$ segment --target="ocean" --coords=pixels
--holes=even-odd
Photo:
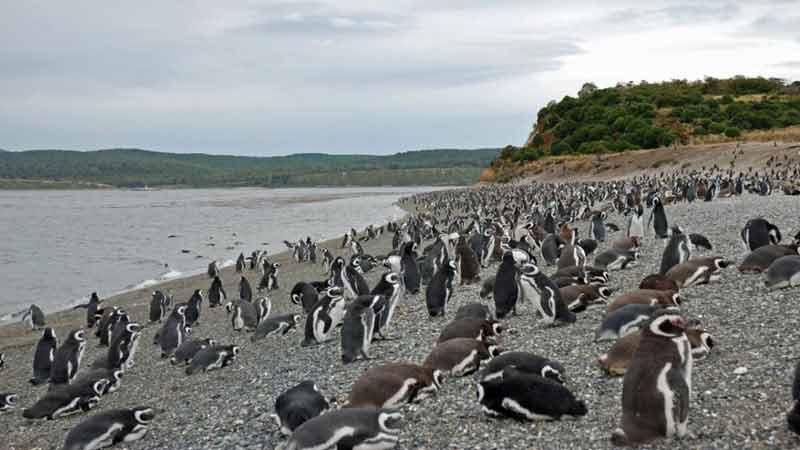
[[[85,301],[91,292],[97,291],[101,298],[168,280],[204,272],[212,259],[222,266],[233,264],[238,254],[260,249],[275,253],[286,250],[282,240],[294,241],[307,236],[319,240],[341,237],[351,226],[359,230],[370,224],[378,225],[401,217],[406,213],[395,204],[400,197],[441,188],[417,187],[388,187],[384,188],[210,189],[38,191],[0,191],[0,282],[0,322],[12,320],[12,315],[34,303],[49,312],[65,309]]]

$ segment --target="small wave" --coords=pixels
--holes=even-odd
[[[159,276],[159,280],[161,281],[165,281],[174,279],[182,277],[184,273],[176,270],[168,270],[170,271],[164,273]]]

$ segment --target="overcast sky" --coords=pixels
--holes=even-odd
[[[800,80],[800,12],[796,1],[547,1],[522,0],[260,1],[0,1],[0,149],[137,147],[162,151],[270,155],[304,152],[387,153],[412,149],[450,147],[471,148],[524,143],[539,108],[567,94],[573,95],[586,80],[606,87],[619,81],[762,75]]]

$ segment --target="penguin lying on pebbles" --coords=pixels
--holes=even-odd
[[[601,253],[594,258],[594,266],[610,271],[623,270],[635,263],[639,258],[639,252],[635,250],[618,250],[612,248]]]
[[[101,393],[103,395],[115,392],[120,387],[123,376],[123,370],[119,368],[114,369],[98,368],[93,368],[81,371],[74,382],[76,385],[85,384],[93,384],[101,380],[107,380],[108,383]]]
[[[668,291],[679,292],[679,285],[674,281],[666,277],[666,274],[651,274],[642,279],[639,285],[639,289],[652,290]]]
[[[632,236],[630,237],[622,238],[612,241],[611,246],[612,249],[620,251],[627,251],[638,250],[641,246],[641,238],[637,236]]]
[[[616,341],[608,351],[597,358],[597,362],[604,371],[610,375],[614,376],[623,375],[626,371],[634,354],[638,348],[641,338],[641,332],[636,332],[623,337]],[[686,328],[686,335],[689,340],[694,361],[699,361],[705,359],[710,353],[716,344],[712,336],[702,328]]]
[[[200,350],[216,345],[216,340],[208,338],[206,339],[194,339],[183,342],[175,351],[170,361],[173,365],[182,364],[188,364],[191,360]]]
[[[680,295],[674,291],[647,290],[640,289],[625,293],[615,298],[613,302],[607,306],[607,314],[611,314],[621,308],[631,304],[646,305],[666,307],[679,306],[681,302]]]
[[[792,388],[792,399],[793,403],[792,407],[787,415],[787,422],[789,430],[797,434],[800,434],[800,363],[799,361],[795,367]]]
[[[653,316],[642,329],[642,336],[638,347],[626,371],[623,383],[621,427],[613,431],[611,441],[614,445],[623,446],[640,445],[662,437],[685,437],[688,433],[688,419],[691,394],[691,381],[693,357],[688,340],[685,334],[685,319],[676,311],[662,310]]]
[[[461,306],[456,312],[454,320],[469,318],[472,318],[486,320],[494,320],[494,315],[489,307],[483,304],[473,302]]]
[[[55,353],[58,346],[58,340],[53,328],[47,327],[43,332],[42,336],[38,342],[34,353],[33,366],[33,375],[30,381],[31,384],[36,385],[47,383],[50,378],[52,366],[55,358]]]
[[[451,339],[460,338],[467,338],[487,343],[495,340],[500,336],[503,331],[503,327],[499,322],[492,320],[486,320],[475,318],[468,318],[464,319],[453,320],[444,327],[439,336],[436,343],[441,343]]]
[[[612,294],[613,290],[606,286],[602,286],[587,284],[585,285],[573,285],[559,288],[559,291],[562,303],[572,312],[581,312],[594,305],[603,305]]]
[[[16,408],[18,400],[18,395],[11,393],[0,393],[0,412],[4,412]]]
[[[489,299],[493,298],[494,289],[495,283],[495,276],[490,276],[483,281],[481,285],[481,289],[479,293],[480,298],[485,299]]]
[[[54,419],[92,409],[99,401],[110,382],[106,378],[90,383],[72,384],[57,387],[49,391],[29,408],[23,410],[23,417],[30,419]]]
[[[798,255],[800,251],[797,244],[789,245],[768,245],[760,247],[747,255],[737,268],[742,273],[760,273],[765,272],[774,261],[784,256],[789,256]]]
[[[744,246],[751,251],[763,246],[773,244],[778,244],[782,238],[779,228],[765,219],[758,217],[747,221],[740,234]]]
[[[523,372],[512,367],[506,367],[499,376],[486,380],[480,381],[477,385],[478,401],[482,409],[487,415],[497,417],[508,417],[523,421],[548,420],[560,420],[562,416],[580,417],[586,415],[588,411],[584,402],[576,399],[574,395],[564,386],[557,382],[532,373]]]
[[[507,368],[512,367],[522,372],[531,373],[564,384],[566,380],[566,373],[564,368],[559,362],[528,352],[512,351],[514,352],[504,352],[493,358],[487,363],[485,368],[480,371],[478,378],[480,380],[488,380],[502,376],[502,372]]]
[[[120,409],[105,411],[94,415],[86,419],[74,427],[68,432],[62,450],[97,450],[108,447],[121,442],[131,442],[141,439],[148,431],[148,427],[156,415],[150,407],[137,407],[129,409]]]
[[[689,237],[691,244],[697,247],[702,248],[706,250],[713,250],[712,244],[710,242],[707,237],[701,234],[695,233],[689,233]]]
[[[348,398],[347,407],[370,407],[390,409],[396,409],[406,403],[418,402],[435,394],[441,387],[442,371],[428,366],[420,366],[415,364],[397,363],[390,363],[371,368],[363,373],[354,383]]]
[[[50,379],[50,383],[56,385],[70,383],[76,376],[84,354],[86,343],[85,332],[82,330],[75,330],[70,332],[67,338],[55,353],[51,368]]]
[[[276,400],[274,407],[276,413],[270,416],[276,421],[282,434],[289,436],[301,425],[309,420],[322,414],[330,408],[330,404],[320,392],[315,383],[310,380],[306,380],[280,394]]]
[[[657,311],[658,307],[656,306],[637,304],[628,304],[606,316],[595,334],[595,342],[607,340],[612,340],[623,337],[628,334],[636,331],[648,321],[653,314]]]
[[[284,335],[298,327],[301,322],[302,318],[299,314],[287,314],[283,315],[274,316],[264,320],[259,324],[251,338],[251,342],[255,342],[270,336],[280,334]]]
[[[672,267],[665,275],[674,281],[682,288],[703,284],[707,284],[720,278],[721,271],[733,263],[721,257],[700,257],[694,258]]]
[[[335,410],[306,421],[295,430],[282,450],[300,450],[345,449],[384,450],[394,448],[399,440],[400,429],[398,428],[403,417],[400,413],[382,409],[370,408],[347,408]]]
[[[765,278],[764,282],[766,287],[770,289],[776,289],[796,286],[800,285],[800,255],[784,256],[774,261],[769,267],[765,273]]]
[[[435,346],[425,360],[423,365],[440,371],[443,375],[457,377],[465,376],[475,372],[480,368],[481,361],[485,361],[501,354],[502,350],[496,345],[492,344],[488,345],[478,340],[467,338],[455,338],[440,343]]]
[[[206,372],[222,368],[227,366],[234,361],[240,350],[238,346],[232,345],[216,345],[200,349],[191,360],[189,365],[186,369],[186,374],[191,375],[201,371]]]

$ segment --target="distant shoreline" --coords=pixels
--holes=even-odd
[[[438,184],[424,183],[418,184],[414,183],[406,184],[364,184],[342,185],[294,185],[280,186],[246,185],[217,185],[203,186],[181,185],[162,185],[143,188],[114,186],[106,184],[76,181],[27,179],[18,179],[0,178],[0,191],[30,191],[53,190],[107,190],[130,191],[156,191],[174,189],[186,190],[195,189],[267,189],[271,190],[284,189],[364,188],[398,188],[421,187],[467,187],[477,184],[477,179],[474,183],[462,184],[454,184],[448,179],[446,183]]]

